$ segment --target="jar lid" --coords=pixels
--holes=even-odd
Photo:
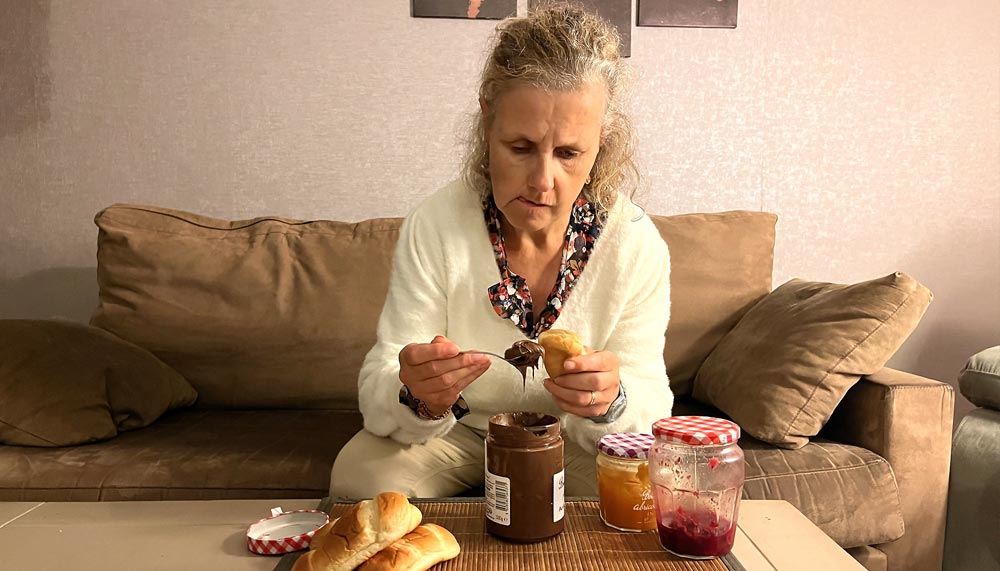
[[[656,436],[662,436],[671,442],[676,442],[694,446],[728,444],[736,442],[740,436],[740,427],[734,422],[720,418],[704,416],[676,416],[662,419],[653,424],[653,431]]]
[[[648,454],[649,449],[653,443],[655,438],[652,434],[627,432],[620,432],[606,435],[600,438],[598,445],[598,450],[606,455],[620,458],[633,459],[646,459]]]
[[[272,515],[259,520],[249,526],[246,532],[247,547],[252,552],[264,555],[272,555],[288,553],[308,548],[315,533],[330,521],[329,515],[319,510],[297,510],[285,512],[279,507],[271,510]]]

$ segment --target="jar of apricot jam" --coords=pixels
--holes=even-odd
[[[656,439],[648,455],[659,537],[662,547],[678,556],[694,559],[710,559],[723,556],[731,551],[736,534],[739,505],[745,476],[744,453],[737,443],[740,433],[740,426],[728,420],[702,416],[678,416],[659,420],[652,426]]]
[[[622,531],[643,531],[656,529],[655,511],[651,493],[647,460],[647,453],[654,440],[654,435],[639,433],[614,433],[602,437],[598,444],[597,470],[600,510],[601,517],[605,524]]]

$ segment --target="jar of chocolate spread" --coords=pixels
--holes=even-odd
[[[527,412],[514,412],[495,415],[490,419],[486,444],[486,528],[489,533],[506,540],[525,543],[540,541],[561,533],[564,528],[564,480],[563,447],[559,421],[554,416]]]

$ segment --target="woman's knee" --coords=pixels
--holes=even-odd
[[[598,490],[596,475],[596,457],[590,454],[573,444],[568,444],[565,448],[564,463],[566,474],[566,486],[565,490],[566,496],[597,496]]]
[[[410,483],[406,481],[406,470],[400,470],[398,465],[394,467],[394,456],[386,450],[400,445],[388,439],[379,437],[363,430],[351,439],[339,452],[331,471],[330,488],[330,496],[335,499],[352,500],[370,498],[382,492],[394,491],[411,496]]]
[[[412,497],[443,497],[456,494],[473,486],[481,485],[483,476],[482,441],[466,428],[456,427],[448,435],[425,444],[402,444],[390,439],[377,436],[364,430],[355,435],[338,454],[331,471],[330,496],[337,499],[361,499],[373,497],[381,492],[394,491]]]

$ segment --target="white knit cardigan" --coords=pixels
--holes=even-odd
[[[565,435],[593,454],[599,437],[621,431],[650,432],[653,421],[670,415],[673,401],[663,359],[664,337],[669,315],[669,253],[653,222],[628,200],[619,199],[613,207],[588,262],[569,295],[553,328],[574,330],[591,349],[612,351],[619,356],[621,381],[627,393],[627,408],[615,423],[600,423],[559,410],[541,382],[547,375],[543,366],[533,375],[529,369],[526,389],[518,371],[498,360],[462,393],[472,412],[459,421],[472,428],[486,431],[491,414],[526,410],[559,416]],[[424,201],[405,219],[394,256],[389,290],[377,330],[377,343],[366,356],[359,378],[360,407],[367,431],[408,444],[421,443],[446,434],[457,422],[452,414],[436,422],[423,419],[397,400],[400,387],[398,353],[407,343],[428,342],[436,335],[444,335],[464,350],[478,349],[502,354],[514,341],[526,338],[514,322],[497,317],[486,290],[501,280],[478,195],[460,182],[453,182]],[[541,298],[549,293],[532,292]]]

